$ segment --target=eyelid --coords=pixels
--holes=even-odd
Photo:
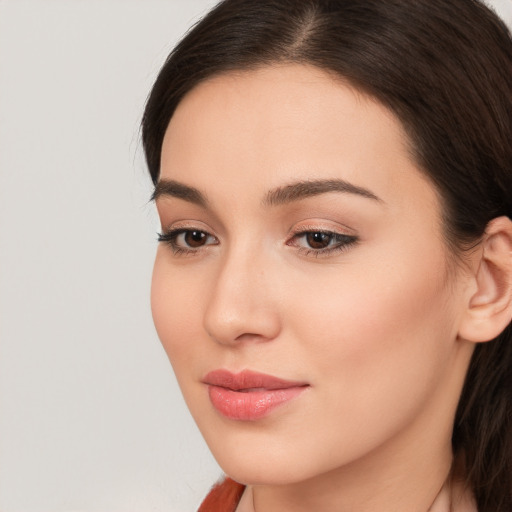
[[[176,221],[168,223],[161,222],[161,230],[162,234],[167,234],[172,233],[178,231],[200,231],[212,236],[218,238],[214,233],[216,231],[208,225],[201,221],[197,220],[176,220]]]
[[[352,236],[358,237],[357,232],[352,228],[346,225],[337,222],[335,223],[319,219],[318,221],[314,219],[309,219],[309,220],[297,223],[291,228],[289,230],[289,236],[296,234],[308,232],[316,232],[333,233],[341,235]]]
[[[338,254],[348,249],[359,242],[359,237],[354,230],[346,226],[341,227],[340,223],[335,227],[330,224],[327,227],[325,221],[313,222],[309,220],[307,224],[298,224],[291,229],[288,235],[286,245],[296,248],[301,255],[313,257],[327,257],[331,255]],[[313,233],[320,233],[332,235],[335,244],[319,249],[303,247],[296,243],[297,240]]]

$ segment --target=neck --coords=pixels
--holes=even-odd
[[[435,454],[430,450],[417,460],[413,466],[401,461],[396,451],[389,458],[389,453],[382,453],[380,457],[376,457],[321,475],[297,485],[265,486],[255,486],[251,488],[254,512],[275,512],[284,510],[296,512],[326,512],[334,510],[341,512],[374,512],[374,510],[400,512],[434,512],[432,506],[439,494],[445,495],[449,490],[449,477],[452,460],[450,446],[440,448]]]
[[[477,512],[477,508],[472,494],[466,486],[464,482],[450,475],[445,482],[443,486],[436,496],[432,504],[428,507],[427,512]],[[248,486],[242,498],[236,512],[254,512],[261,508],[256,509],[254,493],[254,489]],[[316,504],[312,505],[308,503],[307,505],[302,504],[301,509],[305,510],[305,507],[312,506],[316,507],[308,510],[318,510]]]

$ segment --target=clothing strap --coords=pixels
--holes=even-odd
[[[246,486],[240,484],[229,478],[225,478],[223,481],[214,485],[202,503],[197,512],[235,512],[235,511]]]

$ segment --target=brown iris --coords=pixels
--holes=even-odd
[[[196,248],[205,245],[207,238],[207,234],[201,231],[194,230],[192,231],[187,231],[184,236],[184,240],[189,247]]]
[[[306,239],[307,243],[311,248],[316,249],[323,249],[329,246],[332,239],[332,234],[325,233],[319,232],[310,232],[306,234]]]

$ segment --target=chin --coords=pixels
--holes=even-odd
[[[313,476],[299,472],[290,472],[290,468],[285,465],[263,464],[255,463],[250,460],[243,461],[231,460],[228,461],[224,460],[218,461],[225,474],[234,480],[245,485],[288,485],[307,480]]]
[[[235,435],[227,433],[220,439],[214,435],[206,435],[205,438],[215,459],[226,475],[238,482],[245,485],[288,485],[306,481],[324,473],[331,471],[340,464],[340,453],[334,461],[332,457],[332,450],[328,457],[315,456],[316,449],[310,446],[301,447],[300,445],[288,442],[280,436],[273,437],[264,434],[260,431],[245,436]]]

